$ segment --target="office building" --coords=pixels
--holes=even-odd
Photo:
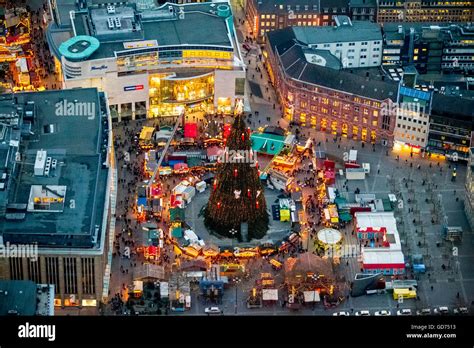
[[[445,72],[450,73],[472,73],[474,70],[474,26],[467,24],[447,24],[433,25],[433,23],[386,23],[383,27],[383,35],[384,39],[383,48],[383,65],[388,67],[395,66],[407,66],[412,64],[420,74]]]
[[[331,26],[335,24],[334,17],[342,15],[349,15],[349,7],[348,0],[293,0],[289,1],[279,0],[247,0],[245,9],[247,21],[253,38],[264,42],[265,34],[273,30],[286,28],[292,26]]]
[[[472,22],[474,18],[474,9],[472,5],[472,1],[467,0],[463,1],[453,0],[378,0],[377,20],[379,23],[398,22]]]
[[[431,92],[425,92],[403,86],[399,88],[398,106],[393,110],[396,111],[396,124],[394,134],[395,148],[408,147],[412,152],[417,153],[426,147],[428,139],[429,125],[429,119],[431,104]]]
[[[370,21],[372,22],[376,21],[377,7],[377,0],[350,0],[349,5],[349,15],[352,20]]]
[[[94,87],[107,93],[113,121],[150,117],[175,118],[185,110],[189,112],[216,112],[231,113],[237,101],[244,99],[245,75],[245,66],[242,60],[234,26],[230,4],[224,2],[179,4],[167,3],[159,7],[149,2],[143,3],[123,2],[115,4],[82,4],[73,9],[57,2],[53,10],[56,21],[48,29],[47,38],[63,77],[63,86],[67,88]],[[69,10],[70,19],[64,14]]]
[[[469,152],[474,143],[474,100],[460,97],[448,96],[438,93],[433,95],[431,111],[427,151],[431,153],[439,154],[451,160],[466,161],[469,159]]]
[[[39,284],[53,284],[55,291],[55,306],[97,306],[108,294],[114,225],[116,183],[110,114],[105,95],[94,88],[10,94],[0,96],[0,174],[0,246],[5,250],[12,246],[21,247],[25,254],[21,257],[10,257],[0,258],[0,277],[6,280],[30,280]]]

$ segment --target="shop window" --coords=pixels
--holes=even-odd
[[[123,116],[131,116],[132,112],[132,103],[123,103],[122,105],[121,103],[121,107],[120,114]]]
[[[146,101],[141,101],[139,102],[135,102],[135,112],[136,116],[141,116],[146,115],[147,110],[146,109]]]

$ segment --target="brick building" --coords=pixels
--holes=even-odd
[[[251,30],[252,36],[259,41],[263,41],[267,32],[292,26],[327,26],[334,25],[334,16],[349,15],[349,0],[256,0],[246,0],[246,17]]]
[[[266,58],[266,65],[270,78],[276,89],[278,97],[284,108],[284,116],[288,121],[336,135],[369,142],[383,143],[390,146],[393,142],[393,133],[395,125],[395,115],[382,114],[382,109],[390,102],[397,102],[399,84],[386,80],[378,68],[366,69],[341,69],[342,65],[339,59],[326,50],[310,48],[310,44],[300,40],[301,32],[312,28],[299,28],[288,28],[269,33],[264,54]]]

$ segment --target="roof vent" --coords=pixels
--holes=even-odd
[[[114,24],[114,20],[112,18],[108,18],[107,21],[108,27],[110,30],[114,29],[115,25]]]
[[[230,9],[229,5],[223,4],[217,6],[217,15],[220,17],[226,18],[229,17],[230,13]]]

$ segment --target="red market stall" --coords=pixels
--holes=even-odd
[[[184,137],[187,138],[197,138],[198,134],[198,128],[197,123],[186,123],[184,127]]]

